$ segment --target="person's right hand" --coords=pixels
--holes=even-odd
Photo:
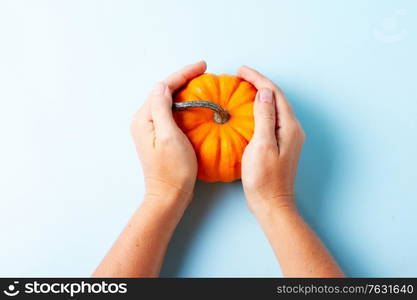
[[[267,212],[274,208],[295,208],[294,195],[294,183],[299,157],[305,136],[304,132],[296,118],[287,100],[281,90],[271,81],[256,71],[245,66],[239,69],[238,76],[251,83],[258,89],[254,105],[255,128],[253,137],[245,149],[242,159],[242,181],[249,208],[256,214],[261,211]]]
[[[318,237],[304,221],[298,212],[295,204],[294,189],[295,178],[299,157],[305,136],[303,131],[282,91],[268,79],[254,70],[243,66],[238,72],[239,76],[254,85],[258,90],[254,105],[255,130],[252,138],[244,152],[242,160],[242,181],[248,204],[266,235],[280,264],[282,274],[287,277],[343,277],[344,274]]]

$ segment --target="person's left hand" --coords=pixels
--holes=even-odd
[[[186,136],[177,125],[172,115],[172,94],[191,79],[205,72],[206,68],[206,63],[202,61],[186,67],[170,76],[162,82],[157,84],[142,107],[135,115],[131,125],[131,131],[144,172],[147,198],[169,199],[173,198],[183,202],[186,206],[191,201],[197,173],[197,161],[196,156],[191,144]]]

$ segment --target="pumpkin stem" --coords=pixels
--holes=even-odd
[[[215,122],[219,124],[223,124],[227,122],[230,118],[230,114],[223,108],[219,105],[215,103],[208,101],[186,101],[184,102],[174,102],[173,105],[173,109],[176,110],[183,110],[189,108],[206,108],[210,109],[214,111],[213,118]]]

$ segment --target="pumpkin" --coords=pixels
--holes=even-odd
[[[241,159],[245,148],[252,136],[254,129],[253,102],[257,91],[253,85],[236,76],[224,75],[203,74],[193,79],[174,95],[173,114],[177,124],[187,136],[195,150],[198,162],[198,179],[208,182],[228,182],[240,179],[241,175]]]

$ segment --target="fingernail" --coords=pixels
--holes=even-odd
[[[267,88],[264,88],[260,90],[260,97],[259,97],[261,102],[271,103],[272,101],[272,90],[271,90]]]
[[[165,85],[161,83],[157,83],[157,85],[156,83],[152,92],[154,94],[163,94],[165,90]]]

